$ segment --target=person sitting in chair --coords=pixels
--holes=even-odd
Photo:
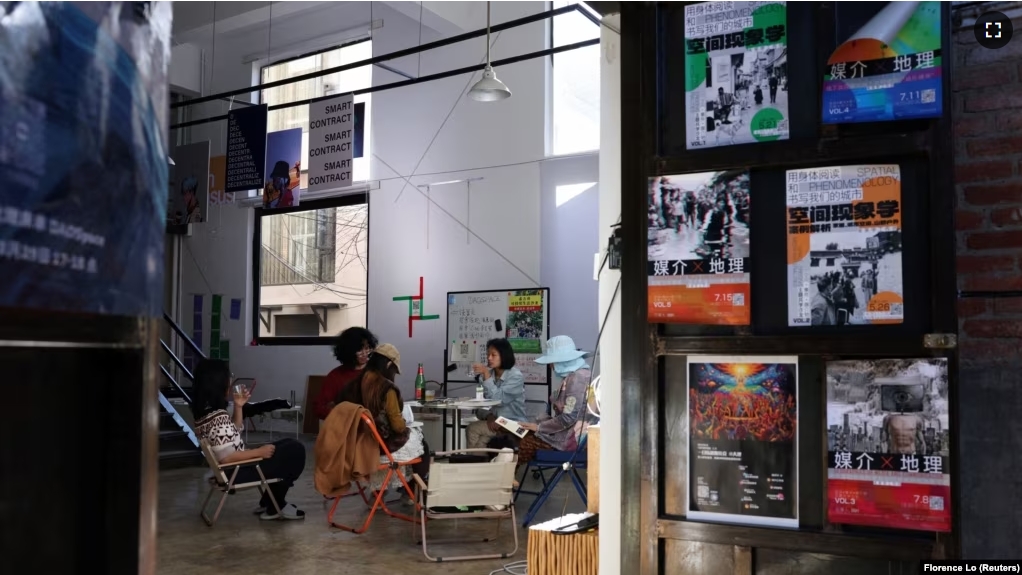
[[[228,398],[232,394],[233,378],[228,364],[225,360],[203,359],[195,369],[191,408],[195,421],[195,432],[200,438],[208,441],[215,457],[221,465],[258,458],[263,458],[260,467],[266,479],[278,478],[282,481],[271,483],[254,512],[264,520],[274,520],[279,518],[297,520],[304,519],[306,513],[286,501],[287,492],[304,470],[306,454],[304,445],[293,438],[287,438],[252,449],[247,449],[240,433],[243,428],[243,407],[249,398],[248,392],[233,393],[233,416],[227,413]],[[238,469],[235,484],[259,481],[258,471],[251,465]],[[282,511],[278,514],[269,497],[269,493]]]
[[[466,431],[467,448],[486,448],[489,440],[504,430],[496,421],[499,416],[517,422],[526,422],[524,375],[515,366],[515,356],[508,339],[498,338],[487,341],[487,364],[474,364],[473,369],[484,390],[484,398],[501,402],[489,410],[479,410],[476,414],[479,420],[468,425]]]
[[[586,353],[577,349],[572,339],[567,336],[555,336],[546,342],[545,353],[534,361],[539,364],[552,364],[556,376],[562,380],[557,395],[551,398],[552,416],[535,423],[520,424],[532,432],[525,436],[520,443],[518,464],[524,464],[532,460],[538,450],[574,451],[587,427],[591,422],[587,410],[587,399],[591,375],[590,368],[583,359]]]

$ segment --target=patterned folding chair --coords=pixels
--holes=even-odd
[[[209,441],[203,438],[200,442],[201,450],[213,474],[210,483],[210,489],[202,505],[200,516],[209,527],[213,527],[218,519],[227,497],[241,491],[257,488],[268,493],[274,508],[280,517],[280,508],[268,486],[282,480],[278,478],[266,479],[259,465],[264,459],[257,457],[242,461],[220,464],[213,453]],[[235,483],[240,468],[254,466],[261,480],[239,484]],[[220,491],[222,495],[214,513],[211,518],[207,512],[207,507],[215,491]]]
[[[375,494],[366,495],[366,486],[359,481],[355,482],[358,492],[369,509],[369,513],[361,527],[356,528],[337,523],[333,520],[336,510],[343,497],[334,498],[334,502],[329,511],[327,519],[330,526],[357,534],[362,534],[367,530],[377,511],[381,510],[389,516],[414,523],[419,521],[414,517],[390,510],[384,497],[387,488],[396,475],[411,500],[415,501],[415,495],[409,483],[405,478],[402,468],[411,466],[420,462],[421,458],[400,462],[394,460],[384,441],[380,435],[373,420],[366,412],[361,413],[362,423],[372,434],[379,446],[381,454],[385,456],[387,461],[380,464],[377,471],[387,471],[381,489]]]

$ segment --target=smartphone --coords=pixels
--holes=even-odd
[[[503,332],[502,321],[498,318],[499,319],[495,319],[494,326],[495,324],[495,330],[498,332]]]

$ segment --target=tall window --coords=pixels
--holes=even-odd
[[[370,87],[372,83],[372,67],[367,65],[356,68],[261,91],[261,102],[271,106],[325,96],[343,94]],[[279,62],[261,68],[261,79],[263,83],[286,79],[371,58],[373,53],[371,40],[365,39],[327,50]],[[300,127],[303,129],[302,174],[302,189],[307,185],[307,173],[304,168],[307,164],[308,150],[309,106],[303,105],[268,112],[268,131],[272,132]],[[361,104],[364,108],[362,157],[356,157],[353,162],[353,177],[356,182],[370,179],[370,163],[368,159],[370,147],[371,94],[355,96],[356,109]]]
[[[368,230],[368,205],[365,193],[331,199],[305,202],[296,208],[268,211],[257,208],[253,247],[258,255],[253,264],[253,313],[258,343],[263,344],[311,344],[324,343],[347,327],[366,325]]]
[[[600,45],[592,46],[552,55],[552,154],[557,155],[579,153],[598,149],[600,129]],[[580,13],[573,12],[555,17],[552,21],[552,46],[558,47],[600,37],[600,27]],[[552,1],[553,9],[577,3],[561,0]],[[596,14],[583,3],[579,3],[586,11]]]

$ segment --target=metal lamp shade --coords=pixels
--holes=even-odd
[[[511,92],[504,83],[497,79],[496,75],[491,66],[487,65],[483,72],[483,77],[469,90],[469,96],[474,100],[484,102],[499,101],[511,97]]]

